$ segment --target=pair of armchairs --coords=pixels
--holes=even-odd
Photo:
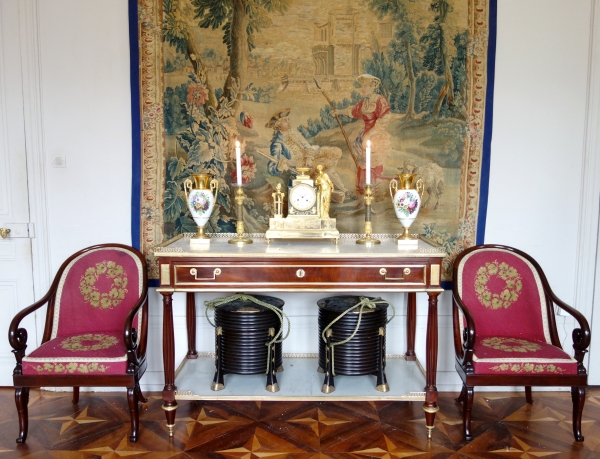
[[[456,360],[455,367],[463,382],[462,392],[457,400],[463,403],[463,427],[465,440],[472,441],[471,414],[475,386],[525,386],[526,402],[532,404],[531,386],[567,386],[571,388],[573,433],[576,441],[582,442],[581,422],[587,383],[587,371],[582,363],[591,339],[589,324],[582,314],[562,301],[553,293],[540,266],[532,257],[517,249],[498,245],[482,245],[469,248],[456,257],[453,269],[453,323]],[[560,308],[574,318],[577,323],[572,333],[573,357],[562,349],[556,325],[555,307]]]
[[[73,403],[78,404],[80,387],[106,387],[123,386],[127,388],[127,396],[131,419],[130,442],[138,441],[139,419],[139,403],[147,401],[141,392],[139,382],[146,368],[147,327],[148,323],[147,273],[146,260],[140,252],[128,246],[117,244],[105,244],[86,248],[74,254],[62,264],[47,294],[37,302],[18,313],[10,323],[9,338],[16,360],[13,376],[19,423],[18,443],[25,443],[28,430],[28,402],[30,388],[46,386],[51,387],[73,387]],[[24,318],[47,304],[45,325],[41,345],[27,355],[28,333],[20,324]]]
[[[74,388],[73,404],[78,402],[79,387],[126,386],[131,418],[131,442],[137,441],[139,426],[139,402],[146,402],[138,383],[146,368],[147,323],[148,319],[147,272],[145,259],[137,250],[123,245],[109,244],[86,248],[67,259],[59,270],[48,293],[40,300],[17,314],[10,324],[9,340],[17,361],[13,375],[20,430],[17,442],[24,443],[27,437],[29,388],[42,386]],[[531,386],[570,386],[573,403],[573,432],[576,441],[583,441],[581,422],[588,376],[582,361],[590,343],[590,328],[583,315],[560,300],[552,291],[540,266],[527,254],[507,246],[484,245],[467,249],[456,258],[453,270],[453,315],[456,368],[463,382],[463,389],[458,400],[463,402],[463,424],[465,439],[472,440],[471,413],[475,386],[525,386],[527,403],[532,403]],[[23,318],[47,304],[45,327],[41,345],[26,357],[27,331],[19,326]],[[578,324],[572,334],[574,358],[562,349],[557,330],[553,306],[559,307],[574,317]]]

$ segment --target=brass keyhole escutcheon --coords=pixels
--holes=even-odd
[[[6,228],[0,228],[0,235],[3,239],[7,238],[11,231],[10,229]]]
[[[299,278],[303,278],[305,275],[306,274],[304,270],[302,269],[298,269],[296,272],[297,277]]]

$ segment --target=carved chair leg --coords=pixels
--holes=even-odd
[[[267,375],[266,390],[271,392],[275,392],[279,391],[279,388],[276,376],[275,359],[275,343],[270,344],[270,357],[267,368]],[[268,337],[268,342],[272,340],[275,335],[275,329],[270,327]]]
[[[138,402],[139,404],[138,393],[135,386],[132,388],[127,388],[127,395],[131,421],[131,434],[129,438],[130,442],[136,443],[138,441],[139,421],[139,409]]]
[[[138,399],[141,403],[145,404],[149,401],[148,400],[143,394],[140,386],[139,381],[136,381],[136,385],[135,387],[137,394]]]
[[[16,406],[18,414],[19,426],[19,436],[16,440],[16,442],[21,444],[25,443],[27,437],[28,429],[28,410],[29,392],[29,388],[25,387],[16,387],[15,390],[15,398]]]
[[[585,401],[585,387],[571,387],[571,393],[573,404],[573,413],[572,417],[573,425],[573,432],[575,441],[580,442],[584,442],[584,436],[582,435],[581,428],[582,414],[583,408]]]
[[[528,404],[532,404],[533,403],[532,392],[532,387],[530,386],[525,386],[526,401]]]
[[[464,401],[464,399],[466,392],[466,387],[463,383],[463,386],[460,395],[454,400],[459,403],[460,403]]]
[[[217,327],[215,331],[216,335],[216,340],[215,373],[213,381],[211,386],[211,390],[216,391],[224,389],[224,382],[222,364],[222,345],[221,341],[222,331],[222,327]]]
[[[326,363],[324,383],[323,382],[322,391],[324,393],[330,393],[334,392],[335,388],[334,378],[333,371],[333,364],[331,356],[331,340],[332,332],[330,328],[326,333],[326,337],[327,341],[326,346]]]
[[[463,392],[460,394],[464,394],[463,401],[463,426],[465,441],[471,441],[473,438],[471,431],[471,414],[474,396],[474,388],[471,386],[463,386]]]
[[[80,388],[78,387],[73,387],[73,395],[72,402],[73,404],[77,404],[79,402]]]

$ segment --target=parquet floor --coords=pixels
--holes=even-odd
[[[441,393],[433,438],[428,442],[421,402],[180,402],[174,439],[169,441],[160,393],[148,394],[149,402],[142,407],[140,440],[137,444],[128,443],[129,417],[125,392],[97,393],[82,393],[78,405],[71,404],[70,393],[31,391],[30,403],[29,434],[26,445],[17,445],[18,424],[12,389],[0,389],[0,458],[213,458],[268,459],[291,458],[303,459],[348,458],[528,458],[600,458],[600,388],[588,390],[583,422],[584,444],[574,442],[571,430],[571,401],[569,392],[534,392],[534,405],[526,405],[524,393],[476,392],[473,414],[474,441],[466,443],[462,440],[460,406],[453,401],[457,394]]]

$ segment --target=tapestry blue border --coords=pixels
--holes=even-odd
[[[141,125],[140,102],[139,65],[138,11],[138,7],[137,0],[128,0],[130,59],[130,79],[131,101],[132,137],[132,182],[131,205],[131,230],[132,246],[139,250],[140,248],[140,217],[141,163]]]
[[[487,76],[486,99],[482,159],[480,178],[479,205],[476,244],[484,244],[489,187],[490,163],[493,120],[493,108],[496,44],[497,22],[497,0],[490,0],[489,7],[488,32]]]
[[[495,67],[497,23],[497,0],[490,0],[489,4],[488,23],[488,34],[487,73],[486,100],[482,154],[480,177],[479,202],[476,243],[478,245],[483,244],[485,239],[485,232],[489,187],[491,144],[493,125],[493,103],[494,89]],[[442,288],[445,290],[451,290],[453,281],[442,281]]]

